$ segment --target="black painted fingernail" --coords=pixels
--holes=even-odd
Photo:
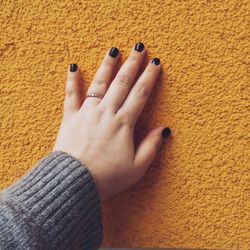
[[[160,63],[160,59],[158,58],[154,58],[151,62],[156,65],[159,65]]]
[[[171,132],[170,128],[167,128],[167,127],[163,129],[162,134],[163,137],[166,138],[171,134]]]
[[[144,48],[144,44],[140,42],[136,44],[134,49],[139,52],[142,52]]]
[[[114,47],[112,47],[109,52],[109,55],[114,58],[118,55],[119,52],[118,48]]]
[[[71,64],[70,67],[70,71],[72,72],[76,72],[77,68],[77,64]]]

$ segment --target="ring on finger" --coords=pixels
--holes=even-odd
[[[100,95],[95,93],[89,93],[91,94],[87,94],[85,98],[90,97],[96,97],[101,99],[104,97]]]

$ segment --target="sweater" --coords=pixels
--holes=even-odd
[[[41,249],[45,250],[54,249],[60,250],[61,249],[96,249],[100,247],[103,239],[103,228],[101,214],[101,200],[94,179],[91,175],[87,167],[70,154],[60,151],[54,151],[45,156],[35,163],[33,167],[26,174],[11,185],[0,191],[0,249],[23,249]]]

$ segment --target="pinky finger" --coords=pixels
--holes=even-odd
[[[82,105],[83,101],[83,89],[81,75],[80,70],[77,64],[71,64],[68,68],[67,79],[65,89],[64,111],[64,116],[69,116],[80,109]]]

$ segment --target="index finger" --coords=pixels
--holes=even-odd
[[[159,58],[154,58],[147,66],[142,74],[139,78],[136,83],[131,90],[128,96],[119,111],[117,112],[122,114],[124,112],[125,114],[130,116],[129,119],[134,124],[135,124],[146,103],[155,84],[158,78],[161,71],[161,67],[160,60]]]

